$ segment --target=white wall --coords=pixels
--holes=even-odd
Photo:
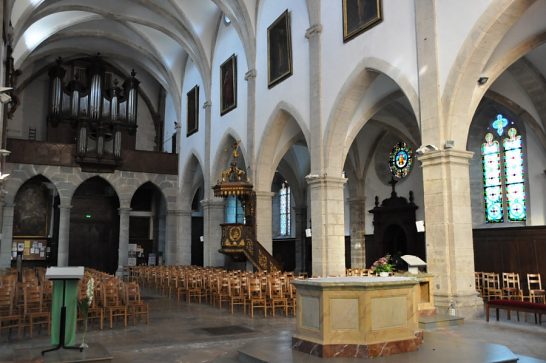
[[[46,119],[48,110],[49,78],[46,73],[36,79],[28,85],[20,95],[20,104],[11,120],[6,117],[7,123],[7,137],[12,138],[28,139],[28,132],[29,128],[36,128],[36,140],[45,140],[47,133]]]
[[[257,75],[256,80],[256,116],[255,139],[257,143],[262,139],[267,122],[276,106],[282,101],[292,106],[295,112],[299,114],[307,128],[310,124],[309,103],[309,60],[308,41],[305,37],[305,31],[309,27],[306,3],[302,0],[278,0],[274,1],[263,1],[259,3],[256,42],[257,55],[256,60]],[[293,74],[268,90],[267,45],[267,29],[287,8],[290,13],[291,21],[292,56]]]
[[[232,24],[227,26],[222,21],[221,23],[212,62],[212,74],[211,99],[212,103],[211,112],[211,164],[214,164],[218,152],[223,152],[226,146],[223,140],[226,133],[230,133],[235,139],[241,140],[243,149],[246,148],[247,138],[246,126],[247,122],[247,81],[243,80],[248,68],[242,43],[237,33],[235,28]],[[220,91],[221,86],[220,73],[220,65],[235,53],[237,59],[237,107],[220,117],[221,102]],[[217,175],[212,175],[212,179],[216,181]],[[213,169],[214,165],[209,166]]]
[[[173,99],[168,93],[165,101],[164,124],[163,146],[162,150],[166,152],[177,152],[177,150],[172,150],[172,144],[171,139],[176,131],[175,128],[175,121],[180,125],[181,120],[176,113],[176,108],[174,104]],[[179,142],[180,140],[176,141]]]
[[[323,43],[322,47],[323,53],[322,65],[323,89],[323,115],[326,119],[332,112],[332,108],[343,85],[350,80],[349,77],[358,65],[368,66],[374,63],[384,63],[386,67],[392,70],[383,69],[391,78],[395,78],[393,74],[393,69],[398,70],[401,77],[406,79],[415,91],[417,87],[417,73],[414,10],[413,2],[405,0],[389,0],[383,2],[383,21],[377,25],[347,42],[343,44],[342,7],[342,1],[321,1],[323,30],[321,36]],[[401,83],[399,79],[394,79],[396,83]]]

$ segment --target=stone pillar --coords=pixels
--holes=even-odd
[[[176,213],[176,221],[178,222],[176,226],[177,232],[175,240],[176,250],[176,259],[171,263],[168,264],[189,265],[191,264],[192,221],[191,210],[177,210]]]
[[[11,264],[12,238],[13,226],[14,208],[14,204],[4,204],[3,207],[2,232],[2,238],[0,248],[0,269],[5,268],[10,268]]]
[[[115,275],[121,276],[123,272],[123,267],[128,265],[128,255],[129,233],[129,228],[130,214],[131,208],[119,208],[119,236],[118,259],[118,267]]]
[[[204,245],[203,262],[204,266],[224,266],[224,256],[218,251],[221,247],[221,229],[220,224],[224,222],[224,200],[215,197],[214,199],[204,200],[201,203],[203,207],[204,219]]]
[[[248,159],[246,162],[248,176],[255,180],[255,172],[254,168],[255,162],[255,126],[256,84],[256,69],[252,68],[245,73],[244,79],[247,83],[247,116],[246,121],[247,128],[246,133],[247,137],[246,144],[246,148]]]
[[[312,275],[326,276],[330,275],[341,276],[345,275],[344,203],[344,185],[347,179],[327,176],[308,176],[306,178],[309,185],[311,205],[312,235]]]
[[[274,193],[270,192],[260,191],[256,191],[256,235],[258,242],[263,245],[268,252],[272,254],[272,206],[272,198]]]
[[[365,249],[365,221],[368,211],[367,213],[365,202],[365,197],[360,197],[349,200],[350,223],[351,239],[351,268],[366,268]]]
[[[304,271],[304,262],[305,256],[304,252],[305,234],[307,214],[307,208],[294,208],[295,216],[295,271],[300,272]]]
[[[64,205],[60,204],[59,207],[59,231],[57,253],[57,266],[68,266],[69,248],[69,239],[70,223],[71,205]]]
[[[180,214],[180,210],[167,210],[166,212],[165,251],[164,250],[165,258],[165,265],[172,265],[177,264],[177,255],[178,251],[177,246],[178,220]]]
[[[459,316],[474,317],[483,311],[483,302],[478,297],[475,289],[474,270],[474,260],[469,179],[469,161],[472,157],[472,152],[456,150],[439,150],[426,153],[418,158],[422,162],[423,174],[425,215],[427,267],[428,272],[434,275],[434,288],[435,304],[440,312],[447,312],[450,302],[454,302]]]

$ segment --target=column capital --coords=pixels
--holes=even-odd
[[[167,215],[184,216],[191,216],[191,212],[190,210],[174,209],[171,209],[167,210]]]
[[[250,69],[245,73],[244,77],[245,81],[248,81],[252,79],[255,79],[257,75],[257,73],[256,69]]]
[[[422,162],[422,167],[430,166],[434,165],[451,163],[464,165],[468,166],[470,161],[473,157],[474,153],[470,151],[449,149],[447,150],[434,150],[418,156],[418,160]]]
[[[202,109],[206,109],[211,107],[212,105],[211,101],[209,100],[208,100],[204,102],[202,107],[204,108]]]
[[[313,37],[318,36],[321,34],[322,30],[322,24],[312,24],[306,31],[305,36],[308,40],[309,39]]]
[[[70,210],[72,207],[72,205],[60,204],[59,203],[58,208],[61,210]]]
[[[347,178],[343,177],[339,177],[329,176],[325,173],[321,175],[315,174],[310,174],[306,176],[305,175],[305,179],[310,186],[312,187],[316,187],[320,185],[324,185],[328,184],[332,185],[337,184],[343,185],[347,182]]]
[[[359,197],[349,198],[348,201],[350,204],[353,203],[365,203],[367,198],[364,196]]]
[[[120,215],[122,214],[126,214],[130,213],[130,212],[132,209],[133,208],[121,207],[117,209],[119,210],[118,211]]]
[[[275,193],[268,191],[256,191],[255,193],[257,198],[272,198],[275,194]]]
[[[6,208],[14,208],[15,204],[12,202],[8,202],[10,203],[3,202],[3,207]]]
[[[216,198],[212,199],[205,199],[200,202],[203,207],[203,208],[216,207],[223,207],[224,205],[224,200],[220,198]]]

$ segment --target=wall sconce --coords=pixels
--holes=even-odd
[[[477,82],[479,85],[483,85],[487,83],[489,78],[485,76],[482,76],[478,78]]]

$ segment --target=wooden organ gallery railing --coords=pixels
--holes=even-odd
[[[250,261],[258,271],[265,271],[272,272],[281,270],[280,265],[266,249],[256,240],[256,196],[252,185],[247,179],[246,173],[237,167],[237,162],[239,155],[238,150],[239,142],[235,142],[233,146],[231,166],[222,172],[221,178],[213,188],[215,196],[225,198],[234,197],[239,200],[244,211],[244,216],[243,223],[225,223],[221,224],[222,234],[221,247],[220,252],[230,256],[236,261]]]
[[[139,81],[135,77],[134,70],[124,81],[122,87],[118,87],[118,80],[112,80],[112,73],[107,71],[107,66],[98,55],[88,60],[83,60],[64,65],[59,58],[56,64],[50,68],[48,73],[50,80],[50,93],[48,115],[48,128],[54,128],[57,135],[67,134],[77,139],[76,152],[76,160],[81,166],[83,171],[112,171],[120,165],[122,158],[121,154],[123,148],[134,149],[135,137],[137,125],[137,109]],[[66,71],[65,66],[70,70],[70,81],[64,83]],[[66,140],[47,140],[51,142],[62,142]]]

